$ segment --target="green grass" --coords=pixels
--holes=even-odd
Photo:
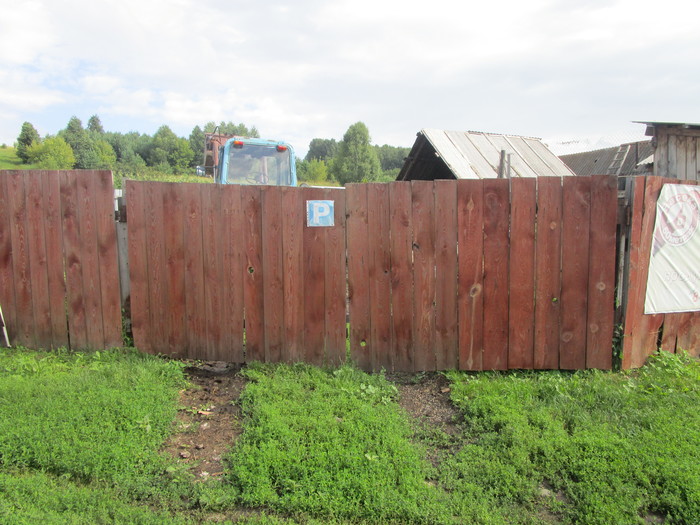
[[[245,373],[252,380],[241,398],[245,416],[244,433],[230,456],[230,481],[239,493],[241,504],[255,507],[264,506],[285,513],[302,514],[333,519],[360,519],[375,522],[394,520],[401,522],[430,521],[441,512],[438,490],[426,483],[428,467],[421,449],[409,441],[412,430],[407,418],[395,405],[396,388],[379,375],[370,376],[346,365],[332,372],[304,365],[252,366]]]
[[[9,147],[0,147],[0,170],[32,169],[32,166],[27,164],[23,164],[21,160],[17,157],[15,148],[7,146]]]
[[[46,473],[81,484],[100,483],[112,488],[128,500],[168,501],[188,493],[166,475],[171,462],[157,451],[171,431],[177,408],[177,393],[184,384],[181,364],[174,361],[167,361],[134,352],[100,352],[88,354],[60,352],[44,354],[20,350],[14,351],[3,350],[0,354],[0,466],[6,470]]]
[[[461,448],[454,455],[445,458],[441,470],[441,484],[450,491],[479,491],[504,509],[517,507],[536,514],[543,488],[559,494],[558,500],[552,495],[545,503],[567,523],[606,524],[642,523],[645,515],[665,515],[668,523],[700,523],[700,449],[697,445],[700,428],[700,366],[696,360],[661,353],[640,371],[627,374],[602,372],[491,374],[471,375],[452,373],[452,399],[465,415],[465,432]]]
[[[158,452],[175,427],[178,391],[185,385],[181,363],[128,351],[90,353],[42,352],[0,349],[0,523],[199,523],[207,521],[261,524],[328,523],[526,523],[634,524],[661,517],[669,524],[700,524],[700,363],[687,357],[660,354],[641,370],[627,373],[585,372],[448,373],[452,399],[461,414],[457,432],[447,434],[441,427],[410,419],[397,405],[397,388],[382,375],[368,375],[349,366],[329,370],[303,365],[252,365],[244,371],[250,381],[241,398],[244,431],[228,454],[224,479],[197,483],[184,467]]]

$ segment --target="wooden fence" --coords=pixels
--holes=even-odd
[[[611,368],[615,266],[616,178],[593,178],[448,181],[349,185],[347,189],[283,188],[140,183],[127,182],[132,321],[136,345],[144,350],[197,358],[233,361],[303,359],[314,364],[337,363],[346,355],[346,298],[348,303],[350,355],[363,368],[409,371],[457,368],[473,370],[520,368]],[[305,225],[305,202],[316,198],[335,201],[335,226],[324,229]]]
[[[470,370],[611,368],[615,285],[624,287],[624,368],[640,366],[654,349],[699,351],[700,313],[647,316],[642,311],[656,201],[662,182],[677,182],[653,177],[635,179],[627,226],[629,277],[615,283],[617,181],[613,176],[590,177],[418,182],[351,185],[346,189],[290,188],[127,182],[132,331],[137,346],[145,351],[199,359],[241,362],[256,360],[337,364],[347,353],[366,370],[426,371],[453,368]],[[60,172],[0,171],[0,300],[12,343],[34,347],[107,348],[121,344],[121,323],[112,183],[109,172]],[[310,228],[306,223],[307,200],[333,200],[335,226]]]
[[[629,276],[627,280],[627,300],[625,305],[622,367],[627,369],[641,367],[648,357],[659,348],[672,353],[682,349],[695,356],[700,356],[700,312],[648,315],[644,313],[644,306],[651,248],[656,214],[656,204],[663,184],[697,184],[697,181],[682,181],[654,176],[632,179],[632,209],[630,214],[629,235]]]
[[[0,300],[12,343],[37,348],[104,349],[122,344],[120,307],[113,205],[113,191],[111,171],[84,172],[0,171]]]

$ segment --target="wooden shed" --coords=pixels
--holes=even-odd
[[[396,180],[472,179],[529,177],[544,176],[574,176],[574,172],[537,138],[470,131],[465,132],[430,129],[423,129],[418,134],[415,142]]]
[[[647,125],[646,135],[652,137],[651,141],[654,148],[653,159],[653,173],[658,176],[688,180],[700,180],[699,174],[700,168],[700,124],[657,122],[638,122]]]

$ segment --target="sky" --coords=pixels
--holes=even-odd
[[[25,120],[32,123],[42,136],[59,132],[74,115],[84,122],[97,113],[106,131],[153,133],[165,123],[179,136],[188,137],[194,127],[212,121],[230,121],[257,127],[262,137],[288,141],[303,157],[312,138],[341,138],[349,126],[360,120],[366,124],[375,145],[411,146],[419,129],[471,130],[539,137],[557,154],[609,146],[644,138],[645,127],[632,121],[700,123],[700,33],[697,29],[696,3],[690,0],[492,0],[475,2],[471,0],[309,0],[256,2],[233,0],[0,0],[0,144],[13,145]]]

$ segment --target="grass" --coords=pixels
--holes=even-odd
[[[31,169],[33,165],[23,164],[21,160],[17,157],[15,148],[7,146],[8,147],[0,147],[0,170]]]
[[[397,388],[382,375],[368,375],[348,365],[331,371],[304,365],[252,365],[245,370],[249,382],[240,400],[244,414],[243,433],[229,451],[224,479],[198,483],[174,460],[158,452],[173,430],[178,392],[184,385],[182,364],[130,351],[80,353],[1,350],[0,355],[0,523],[199,523],[207,521],[265,524],[322,523],[600,523],[633,524],[662,519],[667,523],[700,523],[700,410],[700,364],[694,359],[661,353],[640,370],[628,373],[582,372],[448,373],[452,399],[460,414],[457,433],[411,420],[397,405]]]

